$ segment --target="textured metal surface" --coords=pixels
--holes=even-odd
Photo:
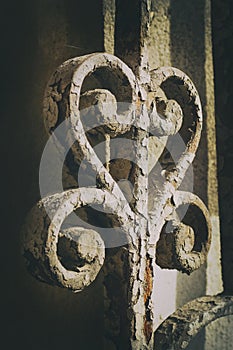
[[[42,199],[32,212],[26,230],[25,256],[29,259],[29,269],[42,280],[77,291],[81,290],[93,280],[99,271],[104,261],[103,245],[97,232],[89,236],[94,242],[89,244],[94,248],[99,241],[94,264],[86,258],[84,266],[76,271],[71,271],[63,267],[57,253],[57,248],[60,227],[67,216],[73,211],[81,206],[97,203],[116,214],[118,222],[126,234],[128,242],[128,257],[125,263],[130,272],[128,286],[130,291],[128,315],[132,333],[136,339],[133,343],[136,348],[150,348],[153,341],[153,281],[156,253],[156,244],[166,221],[170,221],[178,207],[183,204],[194,204],[202,211],[207,222],[207,235],[201,244],[202,248],[200,252],[182,250],[182,246],[189,237],[189,230],[182,224],[182,240],[180,240],[180,225],[177,221],[174,230],[174,240],[170,240],[171,246],[165,248],[177,253],[164,264],[164,255],[172,256],[162,251],[160,244],[157,254],[157,262],[167,268],[175,268],[190,273],[204,263],[210,245],[211,229],[208,217],[208,212],[201,200],[187,193],[176,191],[193,159],[199,142],[202,122],[201,106],[197,92],[192,82],[185,74],[174,68],[161,68],[152,72],[150,86],[147,91],[144,85],[125,64],[113,55],[97,53],[69,60],[62,65],[55,73],[48,85],[45,101],[45,120],[48,131],[52,132],[66,117],[70,122],[70,136],[75,142],[70,144],[74,161],[77,165],[84,156],[98,175],[102,189],[92,188],[82,188],[68,191]],[[134,172],[134,187],[133,196],[135,204],[130,206],[117,183],[113,180],[114,168],[110,174],[95,153],[86,135],[79,111],[80,97],[84,106],[90,105],[96,100],[100,113],[101,123],[105,125],[102,132],[114,137],[123,134],[131,129],[136,129],[133,139],[136,146],[136,156],[137,167]],[[149,141],[177,133],[182,125],[183,115],[180,105],[174,100],[168,99],[162,91],[162,84],[172,78],[175,84],[184,84],[184,94],[188,95],[189,103],[192,107],[192,123],[190,127],[190,137],[183,152],[172,169],[166,169],[159,184],[155,183],[152,192],[148,191],[148,162],[150,149]],[[85,77],[103,67],[110,69],[117,80],[120,73],[127,78],[130,101],[129,110],[124,115],[124,123],[122,116],[116,112],[117,97],[105,89],[90,90],[81,95],[81,90]],[[160,152],[149,157],[157,163]],[[119,87],[122,82],[118,80]]]
[[[155,334],[155,345],[154,349],[159,350],[177,350],[186,349],[191,341],[197,334],[200,330],[219,318],[228,316],[233,314],[233,296],[206,296],[194,300],[188,303],[166,319],[157,330]]]
[[[118,51],[122,51],[128,65],[114,55],[106,53],[95,53],[71,59],[62,64],[51,77],[46,90],[44,105],[45,125],[50,135],[66,120],[69,128],[65,142],[61,147],[69,147],[72,158],[72,167],[66,160],[64,165],[73,181],[70,189],[44,198],[32,209],[24,229],[25,235],[24,254],[27,259],[29,270],[40,280],[76,291],[80,291],[94,280],[104,263],[104,244],[99,231],[75,227],[63,230],[61,225],[70,214],[87,205],[99,205],[102,209],[115,215],[111,222],[117,224],[125,234],[127,246],[116,256],[113,265],[110,259],[106,259],[106,270],[114,270],[120,260],[122,279],[118,279],[123,285],[129,341],[131,349],[149,350],[153,349],[155,288],[154,281],[156,262],[164,267],[190,273],[205,262],[210,245],[211,233],[208,212],[201,200],[187,192],[178,191],[186,173],[193,161],[200,140],[202,125],[202,112],[200,100],[196,88],[186,74],[175,68],[163,67],[150,72],[148,64],[148,54],[145,42],[149,27],[150,17],[150,0],[140,2],[140,28],[137,48],[133,47],[128,51],[123,39],[119,41]],[[98,157],[90,140],[98,137],[98,133],[109,142],[120,136],[132,141],[134,146],[134,164],[128,160],[127,148],[123,149],[115,158],[122,158],[110,163],[111,149],[106,147],[105,163]],[[198,207],[205,221],[206,232],[201,234],[180,221],[177,211],[183,204]],[[84,158],[98,177],[98,187],[84,187],[77,189],[78,185],[73,174]],[[184,147],[169,166],[165,165],[164,154],[169,137],[180,133],[184,138]],[[94,120],[85,125],[80,111],[93,105],[99,110]],[[116,300],[112,289],[117,287],[110,285],[108,271],[105,278],[108,304],[113,305]],[[112,323],[109,316],[110,325],[116,338],[120,336],[121,328],[118,321]],[[127,182],[116,182],[122,176],[133,183],[133,189],[126,188]],[[120,102],[126,102],[128,107],[124,113],[117,108]],[[91,137],[87,130],[96,124],[100,125]],[[105,6],[105,18],[109,10],[113,23],[114,9]],[[113,42],[109,42],[109,50],[113,51]],[[162,169],[158,168],[160,161],[164,163]],[[127,190],[132,200],[127,200]],[[108,28],[105,22],[105,30],[113,30]],[[170,226],[169,231],[163,228]],[[164,244],[168,238],[169,244]]]

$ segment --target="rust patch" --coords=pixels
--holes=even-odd
[[[153,275],[152,270],[151,257],[150,259],[147,255],[146,265],[145,276],[145,280],[144,297],[144,303],[146,304],[151,295],[153,286]]]
[[[148,255],[146,258],[145,281],[144,294],[144,301],[145,305],[146,313],[144,317],[144,333],[147,343],[148,344],[151,338],[153,331],[153,322],[151,316],[150,310],[149,307],[148,308],[151,296],[153,287],[153,276],[152,263],[151,259]]]
[[[147,320],[145,316],[144,329],[144,334],[146,338],[147,344],[149,343],[153,332],[152,322],[151,320]]]

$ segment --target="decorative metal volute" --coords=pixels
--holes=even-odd
[[[64,229],[62,225],[69,216],[83,207],[96,205],[110,217],[114,214],[114,218],[109,221],[118,225],[124,234],[128,255],[126,263],[130,272],[128,284],[128,300],[130,331],[132,336],[131,347],[137,349],[151,349],[153,345],[153,279],[156,263],[165,268],[175,269],[190,273],[204,263],[210,246],[211,228],[208,212],[204,204],[198,197],[187,192],[178,191],[186,172],[193,161],[201,135],[202,115],[200,99],[193,83],[184,73],[174,68],[164,67],[150,72],[150,84],[144,84],[123,61],[112,55],[104,53],[96,53],[69,60],[60,66],[51,78],[46,91],[44,105],[45,125],[60,153],[72,184],[65,191],[61,185],[58,193],[47,195],[30,212],[24,229],[25,235],[24,252],[30,272],[39,279],[52,284],[67,288],[75,292],[80,291],[94,280],[104,263],[106,239],[93,225],[88,228],[70,225]],[[191,227],[181,223],[176,210],[183,205],[190,205],[198,207],[206,222],[206,232],[202,234],[193,231]],[[96,186],[81,186],[72,174],[79,171],[84,160],[96,175]],[[122,181],[116,181],[119,171],[117,159],[111,160],[114,142],[120,137],[122,147],[119,158],[124,158],[122,172],[130,168]],[[105,154],[103,159],[96,154],[93,140],[98,139],[98,135],[105,139]],[[169,149],[170,135],[182,146],[174,153],[173,148]],[[122,152],[124,142],[133,144],[133,155],[129,156],[127,148]],[[56,131],[65,123],[66,137],[62,139]],[[169,98],[178,85],[181,96]],[[189,115],[182,104],[185,96]],[[171,161],[167,166],[165,161],[168,154]],[[108,243],[116,238],[108,236]],[[129,179],[133,185],[127,188]],[[185,144],[179,134],[184,135]],[[124,245],[118,242],[116,246]]]

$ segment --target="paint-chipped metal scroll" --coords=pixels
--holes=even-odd
[[[193,83],[184,73],[174,68],[164,67],[148,73],[148,80],[134,74],[126,64],[115,56],[104,53],[96,53],[69,60],[60,66],[51,78],[46,92],[44,110],[46,127],[50,135],[65,120],[70,127],[65,141],[69,144],[73,167],[68,166],[70,174],[84,158],[98,176],[98,186],[74,188],[43,198],[30,213],[24,229],[25,234],[24,254],[27,259],[29,270],[40,280],[76,291],[80,291],[94,280],[104,263],[104,243],[98,230],[90,230],[79,227],[73,227],[63,230],[62,225],[67,216],[78,209],[87,205],[97,204],[107,212],[115,214],[115,220],[127,238],[127,252],[124,263],[128,270],[126,283],[128,315],[131,349],[153,349],[154,317],[154,277],[157,263],[166,268],[176,269],[189,273],[200,267],[206,258],[210,243],[211,233],[208,211],[202,201],[195,196],[178,190],[190,165],[194,159],[200,138],[202,125],[202,115],[200,99]],[[94,136],[99,133],[110,141],[118,137],[132,139],[134,147],[135,161],[125,179],[133,181],[132,200],[129,202],[115,179],[119,163],[105,164],[98,157],[90,141],[91,136],[86,134],[90,127],[90,119],[85,120],[80,111],[95,105],[98,111],[91,120]],[[206,234],[194,232],[187,225],[179,222],[178,210],[184,203],[198,207],[206,223]],[[180,154],[175,156],[170,165],[157,168],[163,160],[169,138],[179,134],[186,136],[184,146]],[[124,109],[118,107],[120,102],[125,102]],[[164,243],[168,239],[169,243],[164,251]],[[89,245],[81,247],[85,240]],[[111,151],[105,149],[108,156]]]
[[[29,214],[24,227],[24,254],[27,260],[29,271],[38,279],[44,282],[66,288],[76,292],[80,291],[94,280],[99,272],[104,262],[105,254],[105,250],[104,243],[98,232],[80,227],[70,227],[66,229],[61,229],[62,224],[71,213],[81,207],[90,204],[97,204],[102,206],[107,210],[118,214],[119,221],[124,229],[125,223],[133,219],[127,210],[121,211],[122,217],[119,213],[118,203],[114,194],[100,189],[81,188],[74,190],[70,190],[44,198],[33,207]]]
[[[154,349],[159,350],[182,350],[187,348],[191,341],[198,333],[202,329],[212,322],[222,317],[233,315],[233,296],[206,296],[194,300],[188,303],[167,318],[158,328],[155,333],[155,344]]]
[[[67,118],[70,123],[70,138],[72,153],[74,157],[74,162],[78,164],[84,156],[99,176],[99,180],[102,184],[103,189],[91,188],[83,188],[67,191],[44,198],[33,208],[24,227],[24,254],[27,259],[29,271],[40,280],[76,291],[80,291],[94,280],[104,262],[104,244],[98,232],[85,230],[82,228],[70,227],[68,231],[60,231],[63,222],[70,213],[89,204],[97,204],[102,206],[104,210],[116,214],[123,231],[127,232],[130,242],[135,240],[134,224],[135,216],[119,187],[98,158],[88,141],[80,115],[79,103],[90,105],[94,99],[101,101],[104,97],[109,107],[110,101],[113,111],[115,99],[111,93],[103,89],[97,89],[82,95],[81,90],[84,79],[92,72],[101,68],[107,68],[126,77],[131,87],[131,102],[134,103],[137,90],[135,77],[132,72],[125,64],[115,57],[107,54],[93,54],[67,61],[56,71],[48,85],[44,104],[45,124],[50,134],[63,121]],[[123,115],[112,115],[101,113],[98,117],[107,119],[101,120],[101,124],[106,125],[107,130],[117,135],[128,130],[132,122],[133,111],[129,109],[128,113]],[[83,254],[80,250],[84,250],[85,254],[81,258],[82,263],[75,266],[75,271],[66,268],[61,262],[66,260],[59,254],[59,243],[61,239],[72,242],[77,248],[78,262]],[[87,249],[82,249],[79,242],[84,232],[86,238],[89,233],[88,245]],[[124,124],[120,121],[124,117]],[[92,261],[88,258],[93,255]]]
[[[155,202],[150,213],[151,221],[157,226],[158,222],[165,225],[159,227],[161,234],[157,242],[156,262],[160,267],[170,269],[175,269],[189,274],[200,267],[206,260],[211,241],[211,224],[208,210],[203,202],[198,197],[191,193],[178,190],[190,165],[193,161],[197,150],[200,139],[202,126],[202,111],[201,104],[198,93],[193,83],[187,75],[178,69],[170,67],[163,67],[151,72],[151,92],[149,92],[152,126],[159,140],[168,141],[167,135],[173,135],[186,128],[187,135],[182,135],[186,140],[186,147],[180,154],[180,156],[174,163],[163,170],[164,182],[159,181],[156,189],[153,193],[155,196]],[[197,207],[204,219],[203,226],[199,232],[188,225],[180,221],[177,211],[179,207],[187,205],[190,208]],[[174,99],[169,99],[164,95],[164,91],[168,91],[168,95],[174,95]],[[162,116],[160,118],[154,118],[153,109]],[[158,217],[164,215],[166,213],[165,222]],[[191,121],[186,122],[187,118]]]
[[[181,205],[195,206],[200,209],[205,219],[206,229],[203,224],[201,232],[197,232],[195,233],[192,227],[177,220],[175,214],[171,215],[171,219],[167,221],[162,230],[157,246],[157,264],[163,268],[171,268],[179,270],[188,274],[197,269],[205,262],[210,247],[211,237],[211,224],[208,212],[203,202],[194,194],[182,191],[177,191],[173,197],[176,211]]]

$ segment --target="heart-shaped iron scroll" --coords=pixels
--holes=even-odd
[[[66,140],[57,142],[64,147],[67,142],[72,166],[68,165],[70,172],[84,160],[98,176],[98,186],[65,190],[45,197],[34,207],[29,215],[24,229],[25,233],[24,255],[27,257],[29,270],[38,278],[44,281],[64,287],[74,291],[80,291],[94,280],[104,262],[104,244],[98,230],[75,227],[61,230],[62,223],[71,213],[86,205],[99,205],[103,211],[114,214],[119,225],[127,238],[128,264],[130,268],[129,285],[132,324],[145,324],[143,334],[135,333],[134,340],[138,345],[151,342],[153,330],[153,309],[152,304],[153,278],[156,261],[156,245],[158,241],[157,262],[161,267],[176,269],[189,273],[198,268],[205,260],[210,245],[211,227],[207,209],[200,199],[190,193],[177,190],[194,158],[199,142],[202,125],[202,114],[199,96],[191,80],[182,72],[174,68],[160,68],[150,73],[150,84],[141,83],[128,66],[115,56],[104,53],[97,53],[69,60],[59,67],[49,82],[45,98],[45,123],[49,133],[54,134],[57,128],[64,122],[68,123]],[[87,132],[91,128],[107,136],[110,141],[118,137],[132,139],[134,147],[134,163],[127,175],[127,179],[133,179],[132,201],[128,201],[111,169],[116,169],[119,164],[116,160],[111,163],[110,170],[96,154]],[[205,220],[206,232],[194,232],[191,227],[180,223],[178,212],[183,205],[197,206]],[[97,104],[98,112],[92,121],[88,120],[85,127],[80,110]],[[176,154],[168,146],[171,137],[177,137],[179,129],[185,142]],[[168,166],[160,166],[168,153],[172,160]],[[123,102],[127,105],[122,108],[118,106]],[[128,168],[122,159],[123,169]],[[127,149],[123,158],[127,160]],[[145,282],[149,278],[152,282]]]

